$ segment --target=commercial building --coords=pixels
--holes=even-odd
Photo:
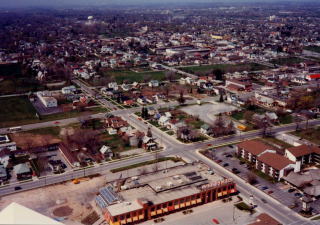
[[[182,210],[211,202],[220,199],[224,198],[237,193],[236,186],[232,179],[226,179],[211,173],[206,165],[199,163],[188,164],[161,171],[127,179],[124,183],[116,188],[109,186],[100,190],[100,195],[97,196],[97,203],[102,209],[104,213],[106,221],[111,225],[132,224],[152,219]]]
[[[37,92],[37,96],[43,105],[48,108],[56,107],[58,106],[58,102],[57,101],[54,97],[50,96],[51,95],[47,92]]]
[[[286,157],[295,162],[299,165],[299,167],[306,164],[317,163],[315,164],[320,164],[320,148],[316,146],[306,145],[304,145],[306,144],[298,146],[289,148],[285,150],[285,153]]]

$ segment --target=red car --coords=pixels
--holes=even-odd
[[[54,124],[59,124],[60,122],[59,121],[55,121]]]
[[[208,147],[209,145],[209,147],[213,145],[211,144],[207,144]]]
[[[267,194],[272,194],[274,192],[271,190],[267,192],[269,193]]]
[[[214,218],[213,220],[212,218],[213,223],[218,224],[220,224],[218,220]]]

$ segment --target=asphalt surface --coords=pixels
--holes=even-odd
[[[302,217],[298,214],[283,205],[262,191],[248,184],[243,180],[229,171],[198,153],[197,150],[204,149],[208,147],[217,147],[230,144],[244,140],[261,136],[262,131],[258,130],[243,133],[239,135],[233,135],[191,144],[184,144],[157,128],[152,126],[152,131],[153,135],[164,148],[163,152],[159,153],[162,156],[176,155],[193,161],[202,160],[221,176],[233,178],[237,184],[237,187],[241,194],[248,198],[253,194],[255,202],[258,206],[284,224],[317,224]],[[19,186],[22,191],[42,187],[47,185],[54,184],[80,177],[95,174],[112,169],[154,159],[153,153],[146,153],[137,157],[114,162],[110,162],[84,169],[69,171],[63,174],[44,177],[33,181],[16,183],[6,186],[0,187],[0,196],[11,194],[16,192],[15,187]],[[136,116],[132,113],[138,109],[128,109],[122,110],[109,102],[105,105],[118,109],[110,113],[121,116],[133,126],[142,131],[146,132],[151,125],[143,121],[138,120]],[[41,123],[21,126],[23,131],[24,130],[54,126],[58,125],[53,121]],[[275,133],[294,130],[296,126],[294,123],[289,125],[281,126],[272,128],[272,132]],[[72,123],[78,122],[78,118],[71,118],[69,119],[59,120],[59,125],[66,125]],[[320,125],[320,120],[309,121],[309,126]],[[93,118],[103,118],[106,114],[101,113],[90,116]],[[7,133],[7,128],[0,129],[0,133]],[[263,203],[261,199],[265,199],[268,203]]]

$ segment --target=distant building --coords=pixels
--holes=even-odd
[[[51,93],[45,92],[37,92],[37,94],[36,94],[39,99],[44,106],[48,108],[57,107],[58,105],[58,103],[56,99],[49,94]]]

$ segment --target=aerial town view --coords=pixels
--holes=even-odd
[[[315,225],[320,223],[320,1],[314,0],[62,0],[51,1],[39,0],[0,0],[0,224],[37,225],[227,225]]]

